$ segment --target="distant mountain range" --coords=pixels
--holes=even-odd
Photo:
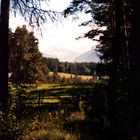
[[[79,53],[63,48],[56,48],[52,50],[51,49],[46,51],[47,52],[43,53],[44,58],[45,57],[52,58],[58,58],[60,61],[65,62],[65,61],[72,62],[80,62],[78,63],[83,62],[99,62],[99,57],[97,55],[95,50],[93,49],[90,50],[86,52],[81,54],[80,56]]]
[[[93,49],[91,49],[91,50],[84,53],[74,59],[74,62],[97,62],[95,63],[99,62],[99,58],[98,55],[97,55],[95,50]]]
[[[44,57],[53,58],[58,58],[60,61],[65,62],[65,61],[72,62],[77,55],[79,55],[79,53],[77,53],[68,49],[56,47],[55,49],[49,49],[44,53],[43,54]]]

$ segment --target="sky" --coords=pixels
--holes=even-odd
[[[39,48],[40,52],[42,52],[44,56],[55,57],[59,58],[59,60],[64,61],[73,61],[75,58],[76,57],[87,51],[91,50],[91,48],[94,48],[98,43],[87,38],[85,38],[78,40],[74,39],[76,38],[80,36],[81,36],[92,28],[93,27],[89,27],[79,26],[80,24],[81,23],[87,20],[91,19],[91,16],[83,13],[79,13],[78,16],[79,18],[76,20],[71,20],[73,19],[72,16],[70,16],[65,19],[63,18],[60,23],[60,21],[56,22],[49,21],[46,23],[42,25],[41,30],[42,28],[41,32],[36,28],[32,29],[27,22],[25,22],[23,18],[19,15],[17,13],[17,16],[15,18],[11,13],[10,18],[10,26],[13,30],[14,31],[15,30],[17,26],[21,26],[24,24],[31,30],[33,30],[35,35],[39,40]],[[48,9],[61,12],[62,11],[70,4],[70,0],[62,0],[58,1],[54,0],[50,0],[49,6]]]

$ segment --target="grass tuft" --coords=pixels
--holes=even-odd
[[[33,119],[28,122],[30,122],[26,129],[25,130],[23,136],[23,140],[77,140],[77,136],[74,134],[69,132],[64,129],[64,112],[61,110],[59,113],[58,111],[52,112],[45,112],[39,116],[38,115],[33,118]]]

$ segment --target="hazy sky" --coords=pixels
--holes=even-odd
[[[49,21],[42,26],[42,37],[40,31],[35,28],[34,31],[36,36],[39,40],[39,50],[44,53],[51,56],[57,57],[61,60],[71,61],[72,60],[77,56],[89,50],[97,44],[97,42],[93,42],[92,40],[86,38],[78,40],[74,39],[77,37],[83,35],[83,34],[91,29],[91,27],[87,27],[79,26],[78,25],[84,21],[91,19],[90,15],[87,15],[83,13],[80,13],[78,14],[79,18],[78,20],[72,20],[72,16],[67,17],[69,18],[63,19],[62,18],[61,22],[57,22],[53,23],[50,21]],[[59,0],[61,1],[55,0],[50,0],[49,7],[47,8],[57,11],[62,11],[69,5],[70,1],[71,0]],[[14,30],[17,26],[21,26],[24,24],[26,24],[29,28],[28,23],[25,22],[23,18],[17,15],[16,18],[12,16],[10,16],[10,27]],[[70,55],[69,54],[69,58],[66,56],[68,52],[71,54],[73,51],[73,55]],[[60,55],[57,53],[61,52]]]

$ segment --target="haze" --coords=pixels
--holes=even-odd
[[[18,14],[15,18],[11,13],[10,20],[10,26],[14,32],[17,26],[22,26],[24,23],[30,29],[28,30],[33,30],[35,34],[35,35],[39,40],[39,50],[47,57],[57,57],[59,60],[64,61],[68,61],[70,62],[74,60],[75,58],[76,57],[87,51],[91,50],[91,48],[96,46],[98,43],[89,39],[86,38],[78,40],[74,39],[76,38],[83,35],[83,34],[88,31],[93,27],[88,26],[84,27],[83,26],[79,26],[81,23],[87,20],[91,19],[91,16],[83,13],[80,13],[77,15],[79,18],[75,20],[73,20],[72,16],[69,16],[69,17],[65,19],[61,19],[61,23],[60,21],[56,22],[48,21],[41,27],[42,31],[42,36],[40,31],[39,29],[30,27],[28,23],[19,15]],[[70,0],[63,0],[59,1],[59,3],[55,0],[51,0],[48,8],[49,9],[62,12],[69,4],[70,2]]]

